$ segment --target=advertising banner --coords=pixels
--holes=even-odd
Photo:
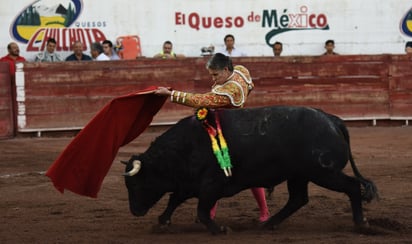
[[[0,56],[6,55],[8,42],[16,42],[20,48],[20,54],[30,61],[40,52],[45,49],[47,39],[53,37],[57,42],[57,51],[67,57],[71,52],[71,44],[79,39],[84,45],[83,50],[89,54],[91,43],[109,39],[116,45],[118,41],[127,36],[135,37],[135,42],[139,55],[151,58],[162,49],[163,42],[167,40],[172,41],[174,52],[193,57],[200,56],[202,47],[214,46],[217,52],[224,47],[224,37],[228,34],[235,36],[235,47],[241,50],[249,56],[273,56],[271,45],[276,41],[283,42],[283,55],[321,55],[324,51],[325,41],[331,39],[335,41],[335,51],[340,54],[379,54],[388,53],[399,54],[404,52],[405,41],[412,41],[412,2],[408,0],[390,0],[386,1],[370,0],[359,1],[347,0],[336,1],[328,0],[305,1],[301,0],[284,1],[278,0],[241,0],[237,1],[219,0],[156,0],[146,1],[118,0],[114,1],[68,0],[24,0],[12,1],[4,0],[0,9],[1,26],[0,41]]]

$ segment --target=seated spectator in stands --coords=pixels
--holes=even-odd
[[[83,53],[83,46],[82,42],[78,41],[75,41],[72,46],[73,54],[70,55],[64,60],[69,61],[91,61],[92,59],[90,56]]]
[[[100,61],[105,61],[110,60],[110,58],[104,54],[103,50],[103,46],[98,42],[95,42],[91,44],[91,55],[93,59],[93,60]]]
[[[109,57],[110,60],[120,60],[120,58],[114,50],[113,45],[113,44],[110,40],[106,40],[102,42],[103,50],[103,51],[106,56]]]
[[[9,54],[1,58],[0,59],[1,62],[8,62],[9,64],[9,68],[10,74],[13,78],[14,77],[16,69],[15,64],[19,62],[25,62],[26,60],[25,58],[19,55],[19,49],[18,45],[14,42],[12,42],[8,44],[7,49]]]
[[[322,54],[324,55],[338,55],[338,53],[334,52],[335,44],[334,40],[328,40],[325,42],[325,46],[324,46],[326,50],[327,51]]]
[[[283,50],[283,44],[280,42],[276,41],[272,46],[274,56],[277,57],[281,56],[281,54]]]
[[[235,39],[233,35],[231,34],[229,34],[225,36],[224,39],[225,48],[219,52],[227,56],[232,57],[236,57],[247,56],[246,53],[243,52],[239,49],[234,47],[235,41]]]
[[[169,59],[184,58],[185,56],[181,54],[177,54],[173,52],[173,45],[171,41],[165,41],[163,44],[162,51],[154,56],[154,58]]]
[[[408,41],[407,43],[406,41],[405,48],[405,52],[407,55],[411,55],[412,57],[412,41]]]
[[[35,60],[37,62],[52,62],[63,61],[62,57],[57,53],[55,52],[56,46],[56,40],[53,38],[49,38],[46,44],[46,50],[43,52],[39,53],[36,55]]]

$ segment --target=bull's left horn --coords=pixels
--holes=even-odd
[[[138,173],[141,167],[141,161],[137,160],[134,160],[133,163],[133,168],[129,171],[123,174],[125,176],[133,176]]]

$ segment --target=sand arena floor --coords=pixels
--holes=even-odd
[[[373,180],[379,188],[381,200],[364,205],[365,215],[369,220],[371,227],[370,233],[354,232],[349,201],[345,195],[327,190],[310,183],[309,203],[273,231],[259,229],[256,203],[249,190],[242,192],[231,198],[220,200],[216,219],[219,223],[230,227],[232,232],[222,236],[213,236],[207,232],[204,226],[194,222],[197,199],[191,199],[177,209],[172,219],[172,225],[167,229],[157,228],[157,217],[165,207],[167,197],[163,198],[146,216],[138,218],[131,215],[128,208],[128,198],[122,175],[125,166],[117,162],[121,159],[128,159],[132,153],[144,151],[161,130],[149,130],[127,146],[121,148],[114,163],[107,176],[97,199],[91,199],[68,192],[60,194],[44,174],[46,170],[73,137],[18,138],[0,141],[0,243],[242,243],[412,243],[412,127],[350,127],[352,150],[359,169],[364,176]],[[276,187],[273,197],[267,202],[273,214],[284,205],[288,197],[285,184]],[[351,171],[348,167],[344,170],[352,175]]]

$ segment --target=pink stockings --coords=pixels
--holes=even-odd
[[[260,210],[260,215],[259,220],[260,222],[264,222],[269,218],[269,214],[268,207],[267,208],[265,193],[264,188],[251,188],[251,190],[255,198],[257,203]],[[213,220],[215,218],[217,206],[217,203],[216,203],[210,212],[210,216]]]

